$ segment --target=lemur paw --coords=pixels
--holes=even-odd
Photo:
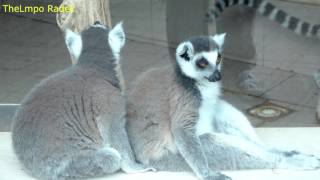
[[[131,164],[127,164],[122,166],[122,170],[126,173],[132,174],[135,173],[141,173],[149,171],[156,171],[156,169],[152,167],[147,166],[139,163],[129,163]]]
[[[320,158],[312,155],[301,154],[297,154],[290,157],[288,157],[281,162],[281,166],[285,168],[294,169],[307,170],[311,170],[320,169]]]

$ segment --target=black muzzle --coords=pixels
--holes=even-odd
[[[221,73],[217,70],[215,70],[213,74],[207,78],[209,82],[216,82],[221,80]]]

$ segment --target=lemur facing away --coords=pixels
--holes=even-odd
[[[273,21],[277,22],[283,27],[288,29],[300,35],[308,37],[313,37],[320,38],[320,24],[313,25],[298,18],[293,16],[288,15],[284,10],[278,9],[275,5],[270,2],[266,0],[217,0],[212,10],[211,8],[206,15],[209,19],[213,17],[218,18],[223,11],[227,8],[236,5],[242,5],[253,8],[257,10],[257,12]]]
[[[67,29],[65,40],[69,50],[77,58],[78,63],[56,74],[50,76],[37,85],[26,97],[15,115],[12,132],[13,147],[18,158],[27,170],[32,175],[41,179],[77,179],[103,175],[116,172],[121,168],[124,172],[142,172],[150,169],[135,162],[125,129],[125,103],[121,93],[121,83],[116,76],[121,76],[117,70],[120,68],[119,53],[125,42],[125,36],[121,24],[116,25],[111,31],[98,23],[83,31],[80,36]]]
[[[135,153],[137,160],[146,165],[150,165],[158,170],[177,171],[185,171],[192,170],[200,179],[229,179],[216,173],[214,171],[223,170],[246,169],[277,168],[312,169],[319,168],[320,164],[319,159],[311,155],[306,155],[296,151],[284,151],[269,147],[260,142],[252,126],[244,114],[219,97],[221,93],[221,78],[222,54],[225,34],[220,34],[212,37],[194,37],[183,42],[176,48],[176,67],[170,66],[150,70],[140,75],[129,90],[127,106],[128,110],[127,119],[127,127],[129,140]]]

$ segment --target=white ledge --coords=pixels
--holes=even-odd
[[[314,154],[320,156],[320,128],[257,128],[257,132],[262,139],[268,144],[285,147],[295,148],[304,152]],[[233,180],[305,180],[316,180],[320,179],[320,170],[308,171],[280,170],[245,170],[243,171],[224,171],[222,172],[233,178]],[[15,156],[11,144],[11,133],[7,132],[0,132],[0,180],[35,180],[26,174]],[[167,180],[173,179],[196,180],[193,174],[188,172],[146,172],[148,173],[130,174],[131,175],[120,173],[100,178],[94,178],[98,180],[128,180],[137,179],[141,180],[145,179],[160,180],[166,179]]]

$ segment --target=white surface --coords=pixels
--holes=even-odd
[[[316,154],[320,156],[320,128],[258,128],[257,132],[266,143],[287,147],[295,147],[305,152]],[[314,171],[300,171],[278,170],[250,170],[248,171],[229,171],[223,172],[236,180],[308,180],[316,180],[320,179],[320,170]],[[26,174],[16,158],[12,150],[10,133],[6,132],[0,132],[0,180],[35,180]],[[94,178],[97,180],[101,180],[105,179],[112,180],[146,179],[159,180],[165,179],[167,180],[171,179],[196,180],[192,173],[184,172],[179,173],[171,172],[147,172],[149,173],[131,174],[129,175],[120,173],[115,175],[107,176],[103,178]]]

